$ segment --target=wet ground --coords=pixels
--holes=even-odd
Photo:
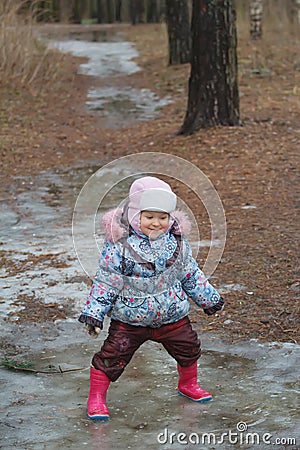
[[[3,221],[1,250],[11,259],[2,270],[1,337],[1,358],[12,364],[21,364],[42,371],[68,372],[62,373],[38,374],[2,367],[0,371],[1,387],[1,448],[32,449],[85,448],[102,449],[175,448],[201,448],[267,448],[278,439],[285,443],[300,439],[299,402],[300,347],[289,343],[261,343],[255,340],[245,341],[235,344],[226,343],[216,334],[202,333],[200,327],[196,328],[202,337],[203,355],[200,361],[199,380],[205,389],[212,390],[214,401],[201,405],[177,396],[177,376],[175,363],[158,344],[149,342],[140,349],[120,380],[111,386],[107,397],[112,417],[108,423],[93,423],[87,419],[85,413],[89,384],[89,365],[93,353],[99,349],[106,332],[96,341],[87,336],[77,318],[89,288],[90,281],[77,260],[72,240],[71,227],[72,211],[80,189],[95,167],[74,169],[62,174],[42,174],[29,182],[19,180],[20,191],[13,192],[14,202],[2,201],[1,214]],[[120,188],[114,193],[116,202],[123,194]],[[297,448],[297,443],[287,446],[278,444],[277,448]],[[224,286],[228,291],[239,286]]]
[[[261,343],[253,341],[232,345],[222,343],[217,336],[202,333],[203,355],[200,360],[199,379],[204,387],[211,390],[214,401],[204,404],[197,404],[177,395],[177,376],[175,363],[158,344],[148,342],[139,350],[121,378],[110,386],[108,393],[108,403],[111,415],[110,421],[105,423],[89,421],[85,415],[89,373],[88,369],[91,356],[98,349],[105,334],[97,341],[88,338],[76,321],[68,320],[50,324],[42,324],[22,326],[13,325],[5,326],[6,334],[3,338],[28,361],[33,361],[39,370],[50,370],[50,367],[63,370],[82,369],[74,372],[35,375],[30,373],[1,369],[1,403],[2,407],[1,448],[29,449],[88,448],[108,450],[116,449],[165,448],[225,448],[269,448],[277,442],[293,444],[287,446],[279,443],[275,448],[299,448],[299,364],[299,348],[293,344]]]
[[[175,363],[159,345],[149,342],[142,347],[118,382],[112,384],[107,397],[112,419],[106,423],[95,423],[87,419],[85,414],[91,356],[99,349],[106,332],[97,340],[90,339],[76,319],[87,294],[90,281],[77,260],[72,240],[72,215],[76,199],[83,184],[98,167],[89,166],[55,174],[45,173],[30,179],[18,179],[7,197],[1,199],[1,252],[6,257],[1,273],[1,280],[3,296],[1,300],[1,358],[12,364],[22,364],[28,368],[31,361],[35,370],[62,372],[46,374],[1,368],[1,415],[0,448],[30,449],[87,448],[99,449],[180,448],[222,449],[239,448],[300,448],[299,400],[300,347],[290,343],[262,343],[256,340],[243,341],[235,344],[223,342],[217,334],[203,333],[197,328],[202,339],[203,355],[199,362],[199,380],[203,387],[211,391],[214,398],[212,402],[203,405],[191,402],[177,395],[177,376]]]
[[[162,107],[172,102],[171,97],[160,98],[148,89],[137,89],[127,84],[121,83],[119,77],[123,75],[129,75],[141,70],[134,60],[138,55],[137,51],[131,43],[122,41],[118,34],[114,35],[113,41],[107,42],[102,40],[106,35],[98,35],[94,33],[85,33],[86,41],[82,40],[82,36],[78,35],[71,35],[72,39],[65,38],[64,40],[56,41],[51,41],[50,46],[55,48],[64,53],[70,53],[75,56],[85,58],[86,62],[81,63],[78,72],[81,74],[88,75],[96,79],[106,80],[101,87],[93,86],[88,91],[86,106],[90,112],[98,114],[105,118],[106,122],[111,128],[115,128],[128,125],[134,121],[140,121],[155,118]]]

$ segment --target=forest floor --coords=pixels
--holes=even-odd
[[[284,30],[266,30],[262,41],[251,42],[243,32],[239,31],[239,79],[241,126],[204,129],[190,136],[177,135],[186,111],[189,65],[168,67],[166,31],[163,25],[141,25],[136,27],[120,26],[125,40],[133,41],[140,53],[137,62],[142,70],[119,80],[131,86],[150,89],[160,97],[171,96],[173,103],[163,108],[158,118],[118,129],[108,127],[98,115],[89,113],[84,107],[91,78],[77,73],[78,66],[81,60],[70,55],[61,57],[56,78],[49,83],[37,81],[29,88],[12,87],[2,80],[0,112],[1,134],[1,185],[3,198],[8,198],[12,184],[22,190],[18,175],[29,178],[44,170],[54,172],[67,167],[85,165],[89,161],[101,165],[121,156],[140,152],[155,151],[177,155],[198,166],[209,178],[217,190],[225,209],[227,224],[227,240],[222,260],[215,273],[213,283],[217,285],[242,285],[247,289],[232,291],[225,295],[226,307],[222,315],[204,318],[202,312],[192,311],[192,321],[201,319],[204,329],[218,332],[230,339],[256,338],[268,341],[286,341],[299,343],[300,330],[299,319],[299,219],[297,208],[299,200],[300,98],[300,68],[299,39],[292,35],[285,36]],[[203,236],[209,238],[209,231],[206,227],[206,219],[195,212]]]

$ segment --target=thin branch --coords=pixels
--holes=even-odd
[[[21,371],[28,372],[36,374],[61,374],[78,371],[86,370],[86,368],[79,368],[67,369],[63,370],[60,365],[58,368],[60,370],[40,370],[29,368],[24,367],[20,367],[16,365],[10,364],[1,364],[4,366],[8,368],[9,369]]]

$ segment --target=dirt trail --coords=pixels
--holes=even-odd
[[[273,444],[283,448],[298,448],[300,439],[297,397],[299,388],[299,286],[297,233],[298,229],[297,202],[299,145],[299,69],[295,66],[297,46],[291,38],[276,48],[278,35],[269,36],[258,49],[242,39],[240,49],[240,78],[242,127],[203,130],[191,137],[176,136],[185,111],[188,66],[167,68],[164,28],[156,26],[122,27],[122,36],[135,42],[140,53],[137,61],[143,70],[117,81],[124,86],[150,89],[162,98],[170,94],[174,102],[162,110],[158,118],[118,129],[108,127],[106,118],[87,111],[85,105],[90,85],[103,87],[104,82],[76,73],[82,60],[69,56],[62,58],[58,77],[50,91],[35,84],[31,92],[24,90],[10,91],[1,86],[1,153],[2,157],[1,202],[2,233],[1,242],[3,297],[1,301],[1,359],[6,358],[6,364],[19,366],[16,371],[1,367],[1,448],[28,449],[88,448],[105,450],[135,448],[182,448],[182,438],[202,449],[221,444],[224,449],[236,447],[230,438],[238,436],[241,446],[245,444],[245,430],[252,435],[251,448],[266,448]],[[202,406],[177,396],[177,375],[175,363],[158,344],[146,343],[137,353],[122,378],[109,389],[108,397],[111,419],[107,424],[92,423],[85,416],[90,358],[106,336],[108,321],[98,341],[90,340],[76,320],[90,283],[79,264],[72,245],[71,219],[75,201],[86,179],[100,167],[118,157],[140,152],[161,152],[187,159],[201,169],[211,179],[224,205],[228,227],[225,251],[212,282],[224,291],[227,306],[221,315],[207,317],[194,307],[191,317],[202,341],[203,354],[199,362],[199,379],[203,387],[212,391],[214,400]],[[185,199],[197,216],[202,239],[209,239],[209,220],[193,195],[177,185],[176,192]],[[23,371],[32,363],[37,373]],[[261,62],[268,63],[270,71],[262,71]],[[200,265],[207,256],[204,248],[199,259]]]
[[[241,36],[239,49],[241,110],[243,127],[204,129],[192,136],[184,137],[176,135],[185,113],[188,66],[167,67],[165,31],[162,26],[154,26],[124,27],[117,32],[135,43],[140,53],[137,61],[142,70],[118,81],[130,86],[149,88],[160,96],[171,95],[175,102],[164,108],[158,118],[117,130],[105,126],[107,122],[97,114],[90,114],[85,107],[87,92],[91,84],[101,86],[103,81],[77,74],[80,59],[69,56],[62,57],[58,76],[51,90],[34,85],[31,92],[24,90],[9,91],[2,86],[1,105],[2,201],[13,203],[17,195],[33,188],[34,175],[40,173],[62,173],[70,167],[88,165],[98,167],[120,156],[137,152],[158,151],[173,154],[187,159],[204,171],[217,189],[225,208],[228,231],[225,252],[213,280],[215,284],[246,286],[244,290],[232,291],[226,295],[227,304],[225,313],[216,321],[212,318],[204,318],[195,313],[192,320],[199,321],[204,329],[222,332],[227,339],[237,340],[243,337],[253,337],[269,341],[299,342],[299,263],[297,202],[300,132],[299,128],[300,118],[299,98],[300,72],[297,63],[297,41],[293,38],[279,42],[277,34],[269,34],[259,47]],[[202,237],[208,238],[209,223],[199,206],[198,220]],[[178,192],[195,209],[193,197],[179,188]],[[11,275],[22,274],[22,267],[10,266]],[[3,252],[4,265],[10,265],[9,255]],[[47,195],[56,195],[50,190]]]

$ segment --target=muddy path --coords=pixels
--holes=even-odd
[[[275,275],[286,259],[286,246],[290,249],[289,257],[293,259],[294,212],[290,213],[290,223],[286,224],[284,213],[276,224],[272,221],[272,208],[267,209],[262,194],[265,183],[264,166],[268,174],[268,202],[272,202],[276,183],[284,184],[275,174],[280,161],[290,175],[284,196],[275,204],[280,208],[294,197],[294,161],[291,153],[279,149],[272,160],[263,159],[258,166],[256,156],[266,149],[258,147],[256,154],[249,152],[241,156],[238,152],[239,141],[226,156],[215,140],[234,140],[236,132],[249,147],[257,132],[263,132],[266,139],[274,133],[273,125],[248,125],[242,130],[233,130],[225,135],[221,129],[199,136],[221,159],[214,165],[204,150],[196,147],[190,155],[193,162],[200,163],[195,156],[201,154],[201,161],[210,172],[225,204],[229,226],[229,241],[222,267],[222,275],[216,274],[215,282],[229,298],[226,314],[210,321],[193,308],[192,319],[202,339],[203,355],[199,362],[199,382],[211,391],[215,400],[209,404],[201,406],[177,396],[177,376],[175,364],[162,348],[150,342],[143,346],[119,381],[111,386],[108,397],[111,421],[100,425],[87,420],[85,413],[90,359],[105,338],[108,322],[99,340],[90,340],[76,319],[91,282],[77,260],[72,238],[72,214],[80,189],[93,173],[115,155],[172,146],[175,131],[170,124],[174,115],[171,108],[170,122],[154,135],[143,121],[138,127],[144,138],[132,142],[132,128],[114,136],[104,128],[106,155],[88,138],[83,140],[82,133],[73,130],[71,148],[60,159],[65,161],[59,168],[57,163],[48,168],[41,163],[43,170],[32,176],[17,169],[12,180],[6,184],[1,196],[1,243],[2,269],[1,329],[1,358],[8,366],[18,365],[17,370],[1,366],[1,448],[25,449],[90,448],[96,449],[161,448],[201,448],[268,448],[272,443],[279,448],[298,448],[300,439],[297,395],[299,391],[299,346],[296,342],[296,305],[287,307],[278,294],[281,285],[271,282],[277,305],[265,289],[265,273],[270,267]],[[91,116],[104,113],[96,122],[107,128],[107,111],[113,111],[108,120],[118,120],[125,115],[130,122],[137,120],[137,115],[158,114],[165,96],[147,95],[143,107],[132,107],[141,92],[125,99],[123,88],[128,83],[117,76],[118,88],[112,86],[114,81],[110,78],[113,95],[105,105],[97,105]],[[250,242],[241,239],[254,228],[262,242],[256,251],[257,259],[250,268],[248,251],[252,252]],[[292,114],[288,125],[275,125],[277,132],[284,131],[285,143],[296,138]],[[58,129],[54,127],[55,141],[68,148],[68,125]],[[85,79],[84,83],[89,86],[84,95],[80,92],[81,108],[89,108],[88,89],[103,89],[103,80],[96,87]],[[297,272],[292,268],[288,284],[290,298],[298,294]],[[87,141],[91,151],[87,159],[82,153],[75,163],[69,155]],[[226,190],[219,181],[225,166],[230,189]],[[260,300],[252,309],[255,313],[248,315],[247,308],[253,297]],[[40,371],[61,373],[35,373],[21,370],[22,366]],[[176,151],[182,156],[186,141],[181,140]],[[271,230],[276,234],[270,245],[265,245]],[[255,194],[250,188],[252,182],[257,182]],[[97,91],[97,100],[102,99],[103,91]],[[59,158],[55,152],[48,160]],[[14,162],[18,168],[18,151]],[[121,152],[121,141],[127,148]],[[116,153],[110,152],[114,142]],[[236,251],[241,259],[236,263]],[[277,251],[277,263],[272,256]],[[260,257],[263,262],[254,267]],[[245,431],[251,433],[246,441]],[[143,88],[140,80],[137,88]],[[247,270],[253,274],[250,279]]]

